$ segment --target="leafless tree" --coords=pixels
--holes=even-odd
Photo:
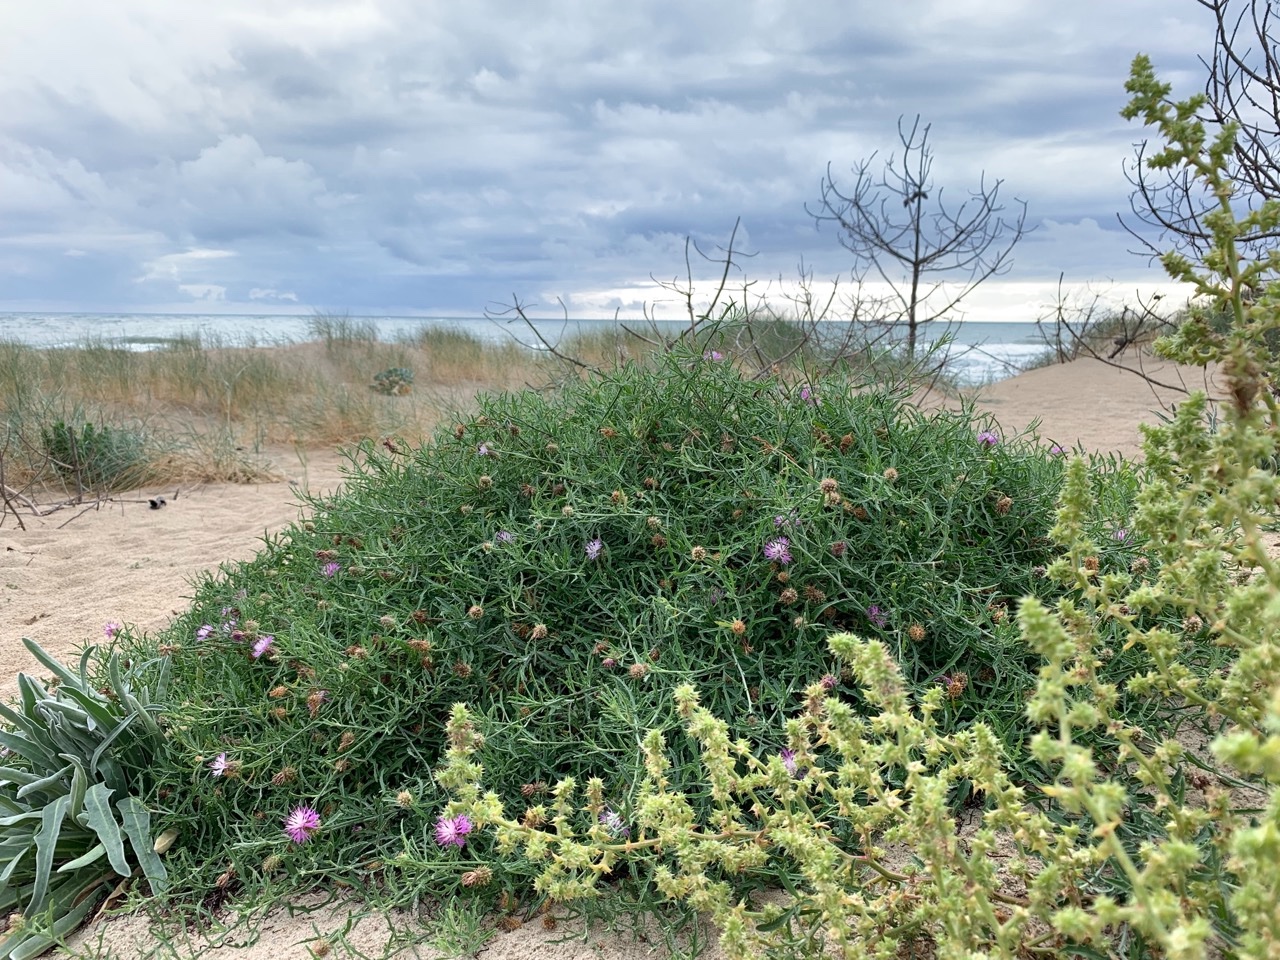
[[[1276,12],[1275,0],[1196,0],[1213,18],[1214,41],[1211,54],[1199,58],[1207,72],[1199,119],[1220,129],[1232,124],[1237,129],[1231,176],[1236,185],[1236,200],[1243,209],[1255,209],[1263,200],[1280,198],[1280,56],[1272,31]],[[1186,169],[1152,170],[1146,165],[1148,143],[1136,144],[1134,161],[1125,170],[1133,189],[1130,197],[1131,215],[1119,219],[1141,246],[1136,252],[1154,258],[1164,252],[1159,245],[1172,243],[1179,249],[1199,257],[1210,245],[1209,233],[1202,216],[1217,207],[1217,201]],[[1251,257],[1275,246],[1280,230],[1255,230],[1236,239]]]
[[[835,223],[842,245],[855,256],[854,277],[859,282],[877,278],[891,289],[892,324],[906,329],[907,355],[915,356],[919,329],[926,324],[953,317],[963,299],[988,278],[1005,273],[1011,265],[1011,252],[1025,232],[1026,204],[1015,199],[1015,209],[1007,220],[999,198],[1003,180],[988,185],[985,176],[958,206],[948,206],[941,187],[935,190],[931,175],[933,153],[928,141],[930,126],[916,117],[908,130],[900,118],[898,128],[902,156],[891,155],[878,175],[873,169],[875,154],[853,167],[854,183],[847,193],[840,188],[828,165],[817,208],[805,207],[818,223]]]

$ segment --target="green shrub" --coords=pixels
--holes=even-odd
[[[18,674],[19,701],[12,707],[0,705],[5,727],[0,734],[6,757],[0,775],[0,911],[11,916],[6,934],[0,940],[0,957],[22,960],[38,954],[78,925],[118,881],[141,869],[155,894],[164,891],[167,872],[158,855],[173,838],[153,839],[150,812],[139,797],[147,792],[149,768],[162,739],[150,697],[163,695],[167,664],[161,663],[151,685],[139,683],[138,671],[122,669],[119,654],[112,654],[104,663],[101,693],[89,675],[94,650],[86,650],[75,673],[62,666],[31,640],[23,643],[54,676],[50,689],[26,674]]]
[[[394,367],[382,371],[374,376],[371,389],[380,394],[391,396],[401,396],[411,392],[414,380],[413,370],[403,367]]]
[[[429,775],[444,749],[440,731],[453,702],[473,702],[488,737],[481,756],[504,800],[536,799],[557,776],[608,769],[610,804],[627,809],[644,770],[638,745],[649,727],[679,728],[670,695],[680,684],[695,683],[736,736],[753,736],[774,752],[786,745],[778,727],[817,676],[854,697],[825,643],[831,631],[855,630],[884,639],[915,687],[946,692],[940,723],[950,731],[983,716],[1013,745],[1023,736],[1022,708],[1039,664],[1018,641],[1009,602],[1027,592],[1052,600],[1061,591],[1035,569],[1051,560],[1049,534],[1062,459],[1028,437],[1002,437],[969,413],[921,413],[900,395],[863,391],[840,379],[793,385],[744,378],[728,363],[676,351],[649,364],[589,378],[546,397],[531,392],[482,398],[479,413],[418,449],[366,445],[341,495],[315,505],[314,519],[270,541],[259,556],[201,584],[192,609],[156,639],[173,663],[169,751],[158,774],[168,821],[182,829],[184,869],[196,886],[225,869],[225,848],[243,879],[261,875],[262,865],[347,874],[408,849],[422,884],[457,885],[454,858],[430,838],[446,797]],[[1137,543],[1115,534],[1137,484],[1129,467],[1105,461],[1094,478],[1104,505],[1093,519],[1103,571],[1126,570]],[[324,826],[306,846],[293,845],[280,830],[281,818],[299,805],[314,809]],[[236,767],[218,782],[199,766],[223,753]]]
[[[87,421],[78,426],[59,420],[49,427],[42,428],[41,433],[45,452],[59,474],[82,489],[112,489],[133,486],[143,478],[147,463],[144,440],[137,432],[118,427],[99,426]]]

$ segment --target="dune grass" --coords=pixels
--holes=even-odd
[[[394,434],[412,439],[424,437],[442,420],[469,407],[477,393],[527,388],[544,389],[589,372],[645,360],[655,349],[671,345],[672,336],[644,326],[570,334],[542,343],[530,329],[512,328],[503,339],[489,340],[462,329],[430,326],[383,341],[373,320],[321,314],[311,319],[307,342],[226,339],[206,334],[173,338],[140,350],[137,343],[94,338],[66,348],[37,348],[7,339],[0,344],[0,483],[34,497],[72,496],[171,481],[251,481],[272,475],[271,457],[283,451],[331,447]],[[733,356],[745,367],[804,375],[820,366],[832,367],[832,347],[795,322],[727,318],[698,332],[704,347]],[[116,448],[132,451],[128,464],[88,462],[85,458],[106,446],[51,448],[51,430],[77,438],[86,431],[108,430]],[[843,367],[888,364],[893,358],[870,349],[849,351],[842,341]],[[400,370],[409,371],[412,386],[392,396],[377,390],[377,376]],[[893,364],[892,379],[903,375]]]

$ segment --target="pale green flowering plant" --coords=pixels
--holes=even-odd
[[[607,803],[602,780],[559,782],[548,802],[509,816],[475,760],[483,721],[457,704],[448,724],[450,748],[439,778],[454,797],[447,811],[495,833],[498,853],[532,863],[541,895],[562,902],[593,896],[622,863],[644,863],[659,894],[710,914],[729,957],[757,956],[782,950],[889,958],[910,944],[931,943],[940,957],[1018,957],[1067,951],[1087,956],[1280,957],[1280,567],[1267,553],[1263,532],[1275,519],[1280,490],[1274,470],[1280,411],[1273,388],[1278,367],[1265,336],[1280,324],[1280,252],[1249,263],[1237,255],[1237,239],[1280,226],[1280,205],[1271,202],[1237,219],[1226,169],[1235,131],[1227,127],[1212,137],[1196,116],[1200,98],[1174,103],[1144,56],[1134,61],[1125,115],[1158,129],[1166,148],[1148,161],[1157,168],[1186,168],[1216,196],[1219,208],[1204,219],[1215,247],[1201,264],[1172,253],[1163,262],[1173,278],[1194,284],[1204,309],[1230,312],[1232,327],[1218,334],[1198,315],[1156,349],[1171,360],[1219,366],[1228,394],[1211,416],[1206,396],[1193,395],[1167,424],[1144,428],[1148,475],[1132,526],[1150,544],[1150,559],[1127,569],[1108,569],[1086,529],[1094,495],[1084,462],[1069,465],[1053,536],[1063,554],[1045,573],[1070,590],[1054,609],[1027,598],[1018,613],[1023,640],[1043,661],[1026,713],[1037,727],[1029,748],[1046,773],[1045,783],[1013,782],[997,733],[982,723],[946,734],[935,721],[945,702],[941,686],[915,696],[885,645],[842,632],[828,644],[862,694],[856,699],[814,683],[799,714],[787,722],[787,754],[763,757],[702,706],[692,685],[677,690],[676,704],[701,752],[703,780],[681,784],[656,731],[642,743],[646,774],[624,819]],[[1220,770],[1178,739],[1153,736],[1136,701],[1197,713],[1221,729],[1211,748]],[[736,881],[779,861],[790,865],[792,882],[779,902],[751,904]],[[1144,652],[1148,666],[1121,689],[1100,675],[1116,644]],[[1267,797],[1261,810],[1241,811],[1228,788],[1250,782]],[[956,801],[965,789],[984,806],[976,824],[964,825]],[[711,816],[694,816],[693,791],[712,798]],[[1174,610],[1183,616],[1181,631],[1153,615]]]

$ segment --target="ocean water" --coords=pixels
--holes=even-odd
[[[309,340],[313,315],[93,314],[0,313],[0,339],[47,347],[64,347],[91,341],[116,343],[131,349],[155,349],[178,337],[198,335],[223,342],[269,344]],[[921,340],[931,340],[950,334],[949,363],[961,381],[968,383],[990,382],[1013,376],[1047,349],[1036,323],[964,321],[945,327],[936,324],[921,328]],[[410,337],[424,329],[462,330],[484,341],[497,342],[513,337],[535,347],[537,339],[522,323],[509,323],[482,318],[448,317],[349,317],[355,322],[373,321],[382,341]],[[539,334],[553,345],[576,334],[617,327],[615,319],[533,320]],[[658,321],[661,334],[676,335],[687,325],[679,321]],[[646,330],[647,322],[622,321],[633,329]]]

